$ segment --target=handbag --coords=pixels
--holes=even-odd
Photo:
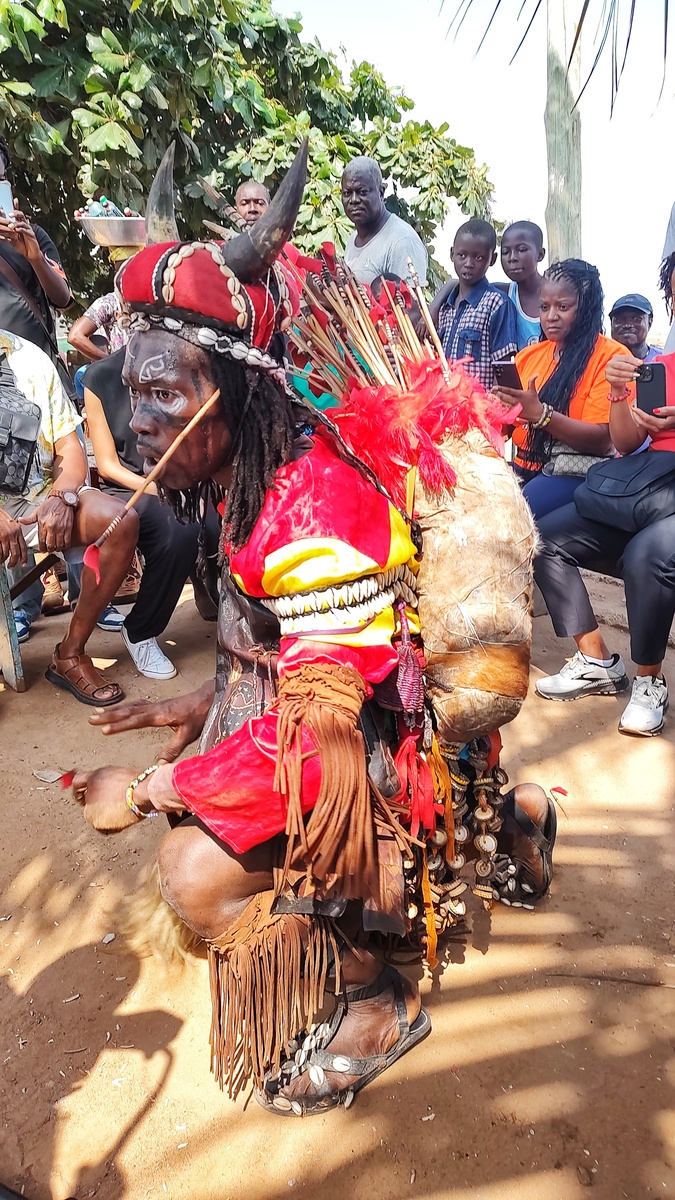
[[[41,406],[27,399],[18,388],[6,357],[3,353],[0,357],[0,492],[22,495],[27,487],[36,451],[42,416]]]
[[[574,493],[574,503],[581,516],[628,532],[634,533],[661,519],[675,514],[675,451],[649,450],[601,462],[590,469],[585,480]]]
[[[588,471],[597,464],[613,460],[613,454],[600,456],[574,450],[559,440],[552,440],[549,461],[543,469],[543,474],[551,476],[585,477]]]

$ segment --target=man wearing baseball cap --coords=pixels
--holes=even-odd
[[[635,357],[648,363],[661,354],[661,350],[648,344],[647,337],[653,321],[653,311],[651,303],[645,296],[635,293],[622,295],[615,303],[610,311],[611,335],[614,340],[626,346]]]

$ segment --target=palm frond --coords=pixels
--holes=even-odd
[[[610,55],[610,106],[613,111],[636,26],[636,0],[583,0],[579,0],[579,12],[568,63],[568,70],[578,48],[583,31],[589,28],[591,17],[597,15],[597,25],[590,44],[595,50],[592,65],[575,100],[578,105],[604,54]],[[525,14],[528,23],[509,62],[514,61],[523,45],[542,6],[543,0],[520,0],[514,24],[518,24]],[[470,12],[484,6],[484,0],[454,0],[454,8],[448,32],[454,30],[456,39]],[[669,18],[669,0],[663,0],[662,80],[659,101],[665,86],[668,56]],[[476,53],[480,51],[488,36],[503,0],[496,0],[480,38]],[[546,0],[550,4],[560,4],[563,0]],[[651,11],[645,9],[645,21],[651,17]],[[441,0],[441,10],[445,4],[445,0]],[[528,4],[531,9],[527,18]]]

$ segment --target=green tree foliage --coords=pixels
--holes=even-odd
[[[59,245],[76,294],[84,299],[99,292],[109,271],[106,256],[91,249],[71,216],[84,197],[104,194],[141,211],[155,170],[169,141],[176,140],[179,214],[185,235],[199,235],[204,217],[214,216],[205,203],[198,174],[231,196],[243,174],[276,186],[305,133],[310,137],[311,180],[300,216],[296,241],[307,251],[330,239],[341,249],[350,230],[339,201],[339,177],[344,166],[354,154],[373,153],[392,189],[391,205],[400,205],[428,242],[454,196],[470,216],[488,212],[491,190],[485,167],[477,167],[472,150],[456,145],[446,130],[403,118],[414,106],[400,89],[390,88],[371,63],[355,64],[346,82],[333,55],[301,39],[301,21],[277,15],[266,0],[39,0],[0,0],[0,127],[11,145],[16,190]]]

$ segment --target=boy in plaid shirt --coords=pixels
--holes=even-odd
[[[511,300],[484,277],[496,260],[496,232],[489,223],[480,219],[472,219],[461,226],[457,232],[451,252],[451,259],[459,281],[442,302],[438,313],[437,326],[446,357],[450,360],[469,359],[466,365],[467,371],[478,378],[489,391],[496,385],[493,362],[511,358],[517,351],[516,311]]]

